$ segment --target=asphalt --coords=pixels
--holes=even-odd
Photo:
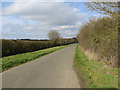
[[[72,45],[63,49],[52,53],[39,58],[35,60],[21,65],[6,71],[2,73],[2,88],[80,88],[79,82],[75,73],[72,67],[73,65],[73,60],[75,53],[75,46],[77,45]]]

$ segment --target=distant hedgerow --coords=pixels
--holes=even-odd
[[[18,54],[22,53],[35,51],[43,49],[52,47],[57,46],[65,45],[73,43],[77,42],[75,41],[77,40],[73,38],[71,39],[60,39],[56,42],[55,42],[51,40],[44,40],[46,41],[42,40],[35,41],[29,40],[8,40],[2,39],[2,56],[6,56]]]

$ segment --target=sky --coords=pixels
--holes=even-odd
[[[60,33],[61,37],[66,38],[72,38],[76,36],[77,33],[78,35],[81,26],[85,24],[89,19],[89,18],[93,16],[99,17],[102,15],[95,12],[89,11],[87,7],[84,2],[41,2],[43,3],[37,2],[2,2],[0,5],[2,5],[2,12],[1,11],[0,13],[2,13],[2,37],[4,39],[44,39],[48,39],[48,33],[52,30],[56,30]]]

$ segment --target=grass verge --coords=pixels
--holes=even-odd
[[[76,50],[76,52],[74,60],[74,66],[73,66],[79,79],[80,79],[81,75],[82,73],[82,75],[87,82],[88,88],[118,88],[118,69],[109,67],[104,65],[100,62],[91,60],[88,59],[80,49],[77,45]]]
[[[6,57],[4,57],[0,59],[0,63],[2,63],[1,66],[2,64],[2,69],[0,70],[4,71],[16,66],[20,65],[21,64],[34,60],[37,58],[41,57],[42,56],[53,52],[64,48],[68,46],[69,45],[63,45],[65,46],[60,46],[46,49],[40,50],[33,52],[26,53],[14,55]]]

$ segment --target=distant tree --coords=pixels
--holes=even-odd
[[[48,34],[49,39],[52,40],[57,40],[61,37],[60,36],[59,32],[55,30],[51,30]]]

